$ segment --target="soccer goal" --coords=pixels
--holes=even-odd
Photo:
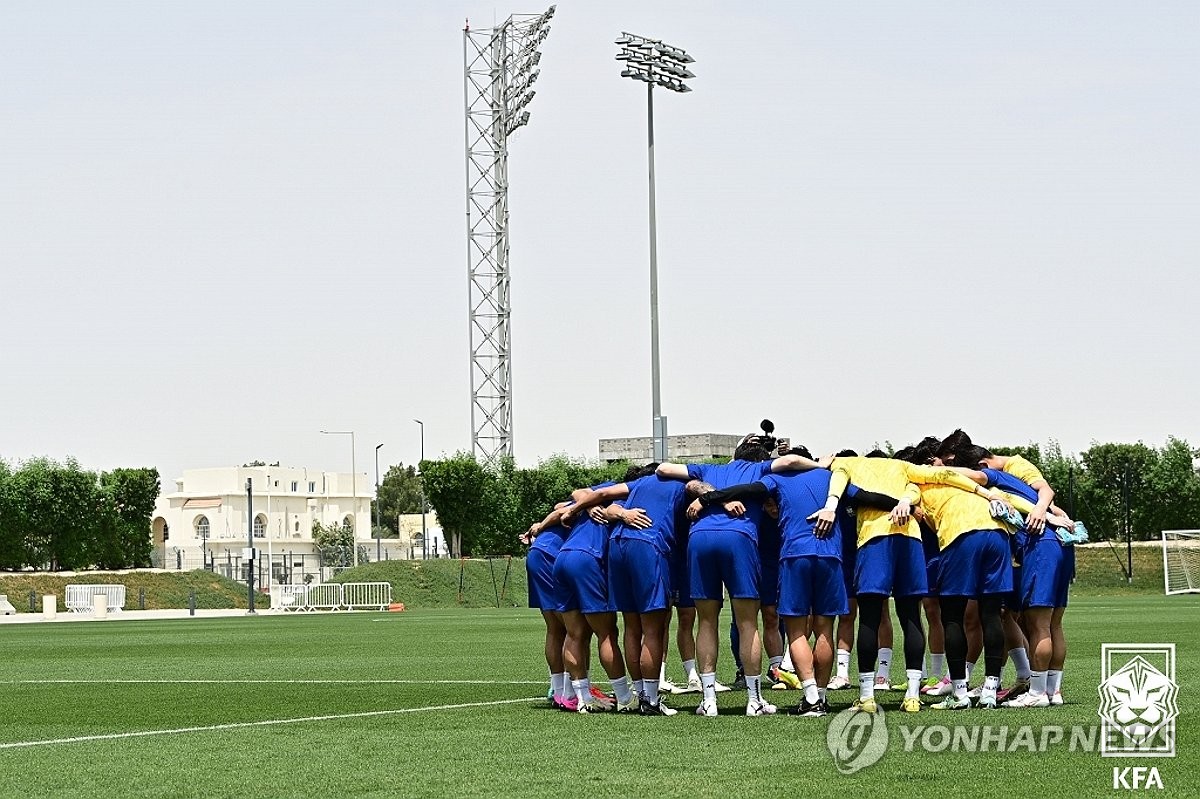
[[[1175,530],[1162,532],[1164,575],[1165,593],[1169,595],[1184,593],[1200,593],[1200,530]]]

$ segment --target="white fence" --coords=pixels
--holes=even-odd
[[[297,611],[371,609],[386,610],[392,601],[391,583],[383,582],[376,583],[316,584],[304,586],[278,585],[272,588],[272,609],[287,611]]]
[[[108,609],[114,611],[121,611],[124,605],[126,589],[124,585],[99,584],[88,584],[84,585],[66,585],[65,604],[69,611],[73,613],[93,613],[95,606],[94,596],[101,594],[105,596]]]

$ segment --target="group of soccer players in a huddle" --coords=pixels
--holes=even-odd
[[[800,689],[803,697],[787,712],[814,718],[828,713],[827,691],[850,688],[849,664],[857,619],[858,711],[877,712],[876,691],[903,690],[900,711],[920,712],[925,694],[939,710],[1062,705],[1061,682],[1066,650],[1062,621],[1074,568],[1073,544],[1087,540],[1086,529],[1054,504],[1054,492],[1037,468],[1023,457],[995,455],[958,430],[945,439],[929,437],[890,456],[877,450],[862,457],[849,450],[815,460],[805,448],[777,442],[766,419],[761,433],[744,437],[729,464],[654,464],[629,469],[623,482],[580,488],[521,536],[530,547],[527,562],[530,606],[540,608],[546,623],[545,655],[551,675],[551,703],[565,711],[674,715],[663,694],[702,693],[697,715],[717,716],[716,692],[731,690],[716,680],[720,611],[726,595],[732,607],[731,641],[739,669],[735,687],[747,690],[746,716],[776,714],[762,687]],[[678,614],[677,645],[687,677],[681,686],[666,682],[664,660],[672,605]],[[889,599],[903,632],[905,679],[893,685],[890,678],[892,626]],[[589,684],[591,638],[613,689],[611,696]],[[1005,692],[999,687],[1006,654],[1016,668],[1016,682]],[[972,691],[968,680],[982,653],[984,681]],[[618,637],[617,612],[623,619],[623,639]],[[762,649],[769,667],[762,676]]]

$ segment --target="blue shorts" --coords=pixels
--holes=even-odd
[[[534,608],[539,608],[544,611],[559,611],[556,593],[556,586],[553,573],[556,556],[539,549],[531,549],[528,553],[526,559],[529,607]]]
[[[822,616],[841,616],[850,611],[840,562],[836,558],[809,556],[785,559],[780,565],[779,614],[786,617],[805,617],[811,614]]]
[[[555,596],[559,611],[577,610],[586,614],[611,612],[607,591],[607,579],[603,563],[596,557],[586,552],[577,550],[564,550],[559,552],[555,561],[553,574],[556,585]]]
[[[1053,536],[1044,538],[1025,551],[1019,580],[1021,609],[1066,607],[1071,576],[1071,566],[1066,551],[1071,547],[1064,547]]]
[[[762,606],[773,606],[778,604],[780,597],[780,584],[781,564],[777,557],[773,559],[765,559],[760,552],[760,565],[761,569],[759,598]]]
[[[937,588],[940,562],[941,559],[940,554],[936,556],[926,556],[926,576],[929,589],[928,596],[936,596],[938,592]]]
[[[841,563],[841,567],[844,585],[847,596],[851,598],[856,596],[854,588],[854,575],[857,558],[856,559],[857,551],[856,546],[848,551],[844,548]]]
[[[610,540],[608,570],[608,595],[615,610],[625,613],[642,613],[667,609],[669,602],[669,570],[668,559],[649,541],[632,538],[621,537]]]
[[[681,546],[677,540],[676,545],[669,556],[670,574],[671,602],[674,606],[684,608],[694,608],[695,604],[691,596],[690,583],[690,572],[686,542]]]
[[[855,595],[868,594],[890,595],[895,597],[926,596],[929,592],[923,548],[920,540],[902,534],[889,534],[871,539],[857,551],[855,570]]]
[[[960,596],[973,597],[1010,592],[1013,587],[1012,553],[1008,534],[999,530],[979,530],[963,533],[941,552],[938,589],[940,596]]]
[[[760,583],[761,575],[758,549],[756,543],[747,536],[731,531],[691,531],[688,555],[692,599],[723,600],[722,584],[727,589],[730,597],[736,599],[758,599],[760,595]]]

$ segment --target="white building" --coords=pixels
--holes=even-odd
[[[266,578],[265,563],[271,563],[269,582],[303,582],[305,574],[322,579],[312,535],[312,524],[339,525],[353,530],[356,543],[371,561],[379,555],[389,559],[421,557],[422,541],[404,534],[413,527],[411,520],[401,526],[400,539],[372,540],[371,503],[375,489],[367,474],[324,472],[302,468],[256,466],[185,470],[170,491],[166,485],[156,504],[153,525],[156,564],[169,569],[195,569],[210,564],[214,571],[236,578],[243,577],[242,559],[251,529],[247,505],[246,480],[252,480],[253,517],[252,532],[258,560]],[[431,538],[442,538],[439,528],[430,527]],[[420,514],[415,514],[416,529],[420,529]]]

